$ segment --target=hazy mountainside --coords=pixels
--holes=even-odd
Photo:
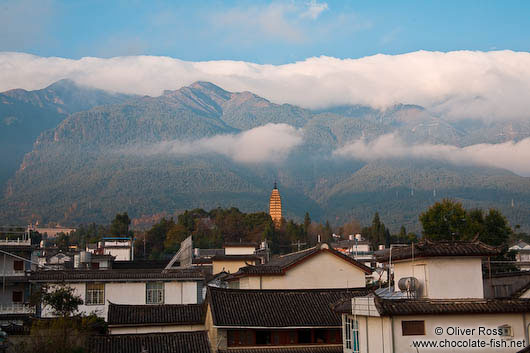
[[[0,149],[2,158],[0,162],[0,187],[2,187],[7,179],[12,176],[22,161],[24,154],[31,151],[34,141],[43,131],[54,128],[70,114],[79,111],[86,110],[99,105],[119,103],[132,97],[127,95],[109,93],[102,90],[82,87],[69,80],[61,80],[43,89],[34,91],[28,91],[21,89],[15,89],[0,93]]]
[[[156,97],[133,97],[71,114],[54,129],[43,132],[7,187],[0,211],[0,222],[57,221],[66,224],[90,221],[108,221],[117,212],[126,211],[133,217],[200,207],[234,206],[246,211],[266,210],[269,194],[274,181],[278,180],[287,217],[302,218],[305,211],[309,211],[313,219],[341,223],[352,217],[367,222],[377,210],[385,223],[395,229],[403,223],[412,229],[417,228],[417,215],[435,201],[447,196],[461,200],[469,207],[498,207],[516,224],[530,227],[530,180],[500,169],[455,166],[431,161],[388,161],[362,162],[332,156],[334,150],[360,138],[369,140],[393,132],[409,143],[427,143],[463,146],[476,143],[506,141],[530,136],[528,123],[452,123],[433,115],[421,107],[412,105],[397,105],[384,111],[362,106],[348,106],[312,111],[287,104],[277,105],[249,92],[231,93],[205,81],[197,83]],[[198,145],[186,144],[222,135],[240,133],[270,123],[285,123],[298,129],[304,141],[292,149],[286,160],[269,163],[241,163],[227,156],[213,152],[197,153]],[[159,149],[169,142],[172,149]]]

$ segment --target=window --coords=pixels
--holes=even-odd
[[[232,347],[235,346],[250,346],[254,345],[254,336],[252,331],[248,330],[229,330],[228,333],[228,346]]]
[[[88,305],[102,305],[104,304],[105,292],[105,288],[103,283],[87,283],[86,285],[86,289],[85,304]]]
[[[21,260],[14,260],[13,264],[14,268],[14,271],[23,271],[24,269],[24,262]]]
[[[425,325],[423,320],[416,320],[412,321],[402,321],[402,335],[404,336],[419,335],[425,335]]]
[[[163,304],[164,302],[164,283],[162,282],[147,282],[146,285],[146,304]]]
[[[344,335],[345,337],[345,345],[347,349],[351,349],[355,353],[360,353],[359,337],[359,333],[358,322],[349,317],[346,318]]]
[[[12,294],[12,302],[15,303],[22,303],[23,301],[23,292],[21,291],[13,291]]]

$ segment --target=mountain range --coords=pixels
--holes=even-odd
[[[409,144],[442,144],[462,147],[480,143],[497,143],[521,140],[530,136],[530,121],[447,121],[420,106],[400,104],[383,110],[360,105],[311,110],[287,104],[277,105],[250,92],[229,92],[211,83],[199,82],[155,97],[123,95],[80,86],[64,79],[40,91],[13,90],[0,94],[1,151],[5,185],[0,211],[0,223],[11,223],[35,221],[76,225],[82,222],[107,222],[118,212],[126,211],[133,217],[176,212],[197,207],[207,208],[234,206],[246,211],[266,211],[269,193],[274,182],[278,182],[287,218],[301,219],[306,211],[316,220],[340,224],[354,218],[366,224],[377,210],[383,221],[394,230],[403,225],[412,230],[419,230],[418,215],[435,201],[448,197],[462,201],[466,207],[499,208],[514,224],[530,229],[530,179],[503,169],[467,164],[456,165],[437,160],[405,158],[367,160],[341,157],[334,152],[353,141],[370,140],[392,133]],[[253,140],[265,142],[272,150],[267,152],[248,143]],[[268,154],[266,160],[252,160],[253,156]]]

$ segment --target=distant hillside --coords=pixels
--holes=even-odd
[[[249,92],[232,93],[205,81],[174,91],[167,91],[159,97],[119,97],[91,109],[72,113],[53,129],[42,132],[6,189],[0,212],[0,222],[53,221],[69,224],[91,221],[107,222],[117,212],[126,211],[134,218],[198,207],[207,208],[235,206],[247,211],[266,210],[268,197],[274,181],[278,180],[286,216],[301,219],[307,210],[314,219],[340,224],[354,217],[367,223],[377,210],[386,224],[395,230],[404,223],[411,231],[418,228],[417,215],[443,196],[459,199],[469,207],[496,207],[501,209],[513,223],[530,228],[530,178],[523,178],[505,170],[467,166],[461,167],[430,161],[361,162],[333,157],[332,151],[358,138],[372,139],[392,132],[410,143],[429,143],[462,146],[485,142],[501,142],[530,136],[530,127],[523,123],[453,123],[446,121],[415,105],[397,105],[384,111],[362,106],[348,106],[312,111],[287,104],[277,105]],[[189,143],[215,137],[240,133],[271,123],[287,124],[299,129],[304,141],[292,150],[285,161],[253,164],[239,162],[214,152],[197,154]],[[163,153],[151,152],[168,142],[172,149]],[[47,108],[53,121],[55,108]],[[34,103],[25,105],[27,109],[37,109]]]
[[[113,94],[97,89],[82,87],[69,80],[61,80],[43,89],[34,91],[28,91],[21,89],[15,89],[0,93],[0,149],[1,153],[0,166],[0,187],[3,187],[8,178],[12,177],[22,162],[24,154],[30,152],[36,139],[43,131],[54,128],[71,113],[89,109],[98,105],[120,103],[132,96],[120,94]]]

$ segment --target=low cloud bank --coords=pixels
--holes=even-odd
[[[271,163],[280,162],[284,160],[293,148],[302,143],[303,138],[301,132],[292,126],[285,124],[269,124],[232,135],[218,135],[213,137],[200,139],[193,141],[183,141],[177,140],[167,141],[145,146],[137,146],[119,152],[124,153],[146,156],[161,155],[187,155],[218,154],[226,156],[237,162],[253,164],[254,163]]]
[[[459,165],[467,165],[488,166],[506,169],[522,176],[530,176],[530,137],[515,143],[511,141],[498,144],[479,144],[462,147],[447,145],[424,144],[408,145],[395,134],[386,134],[372,141],[358,140],[334,151],[334,155],[366,161],[407,158],[437,160]]]
[[[231,91],[251,91],[276,103],[290,103],[309,108],[314,108],[350,104],[362,104],[384,109],[397,103],[418,104],[449,119],[456,120],[465,118],[492,119],[529,119],[530,101],[526,92],[530,92],[530,52],[498,51],[489,52],[469,51],[439,52],[419,51],[400,55],[377,55],[356,59],[340,59],[329,57],[313,57],[300,62],[282,65],[263,65],[239,61],[188,62],[168,57],[143,56],[116,57],[107,59],[87,57],[76,60],[53,57],[46,58],[22,53],[0,52],[0,91],[16,88],[35,89],[42,88],[60,79],[69,78],[79,83],[112,91],[157,96],[167,89],[174,90],[198,80],[209,81]]]

